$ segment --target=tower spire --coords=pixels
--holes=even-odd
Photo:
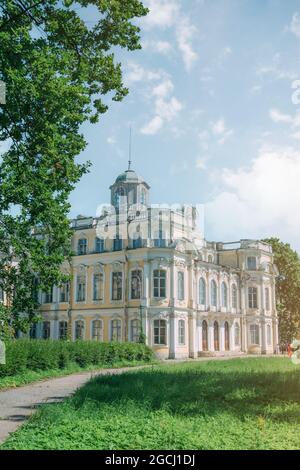
[[[131,160],[132,156],[131,157],[132,149],[132,126],[130,125],[129,142],[129,154],[128,167],[128,171],[132,170],[131,169],[132,159]]]

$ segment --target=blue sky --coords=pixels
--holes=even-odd
[[[267,236],[278,236],[300,250],[300,189],[300,107],[291,97],[300,78],[300,2],[290,0],[148,0],[144,2],[150,9],[148,17],[138,21],[142,29],[143,50],[134,52],[117,52],[117,59],[123,63],[124,79],[131,91],[122,103],[112,103],[108,112],[97,125],[86,125],[83,129],[89,146],[79,160],[91,160],[93,165],[89,174],[84,176],[71,198],[73,217],[79,214],[94,215],[99,204],[109,202],[109,186],[127,166],[129,126],[133,127],[132,157],[134,169],[144,177],[151,187],[151,202],[156,203],[205,203],[205,235],[207,239],[228,241],[243,238],[261,238]],[[83,18],[93,22],[93,10],[82,11]]]

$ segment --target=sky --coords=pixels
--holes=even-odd
[[[83,130],[89,145],[79,160],[92,162],[90,173],[84,176],[71,196],[72,218],[79,214],[95,215],[98,205],[109,202],[109,187],[118,175],[127,168],[129,131],[132,125],[132,152],[133,168],[151,185],[151,203],[204,204],[205,218],[205,238],[216,241],[234,241],[243,238],[260,238],[276,236],[300,250],[300,1],[289,0],[145,0],[144,4],[150,8],[149,16],[137,21],[141,29],[142,50],[133,52],[119,51],[116,58],[122,62],[125,82],[131,93],[120,103],[109,102],[109,110],[96,125],[85,125]],[[92,23],[94,11],[84,9],[81,16]]]

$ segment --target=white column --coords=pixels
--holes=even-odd
[[[265,321],[262,321],[260,325],[261,333],[261,350],[262,354],[265,354],[267,350],[266,339],[266,325]]]
[[[234,331],[235,322],[233,320],[232,324],[229,324],[229,328],[230,344],[230,351],[234,351],[235,350]]]
[[[224,321],[220,322],[219,323],[219,331],[220,339],[219,337],[220,347],[220,351],[225,351],[225,332]]]
[[[202,320],[197,320],[197,329],[198,345],[198,351],[202,351],[203,347],[202,342]]]
[[[142,300],[144,301],[143,303],[145,307],[150,305],[150,266],[148,261],[146,261],[144,265],[144,277],[143,294],[144,299]]]
[[[208,325],[208,350],[213,352],[214,350],[214,336],[213,321],[210,321]]]
[[[176,319],[175,314],[170,314],[169,319],[170,330],[169,339],[169,358],[171,359],[175,359],[176,355]]]
[[[188,321],[189,325],[189,357],[193,358],[197,357],[196,337],[196,317],[194,312],[189,315]]]

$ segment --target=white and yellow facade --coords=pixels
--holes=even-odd
[[[54,287],[51,293],[41,295],[41,312],[43,319],[32,332],[32,336],[59,339],[71,334],[72,339],[82,338],[87,340],[110,341],[138,341],[142,333],[157,355],[164,358],[195,358],[202,355],[230,355],[246,353],[274,354],[278,343],[278,325],[275,300],[275,280],[277,273],[270,246],[260,241],[242,240],[237,243],[212,243],[205,240],[197,230],[194,208],[184,213],[180,208],[166,209],[149,207],[149,185],[130,168],[119,176],[111,187],[111,206],[102,211],[99,217],[79,217],[71,222],[74,232],[72,241],[74,254],[70,263],[63,266],[64,272],[72,274],[69,285]]]

